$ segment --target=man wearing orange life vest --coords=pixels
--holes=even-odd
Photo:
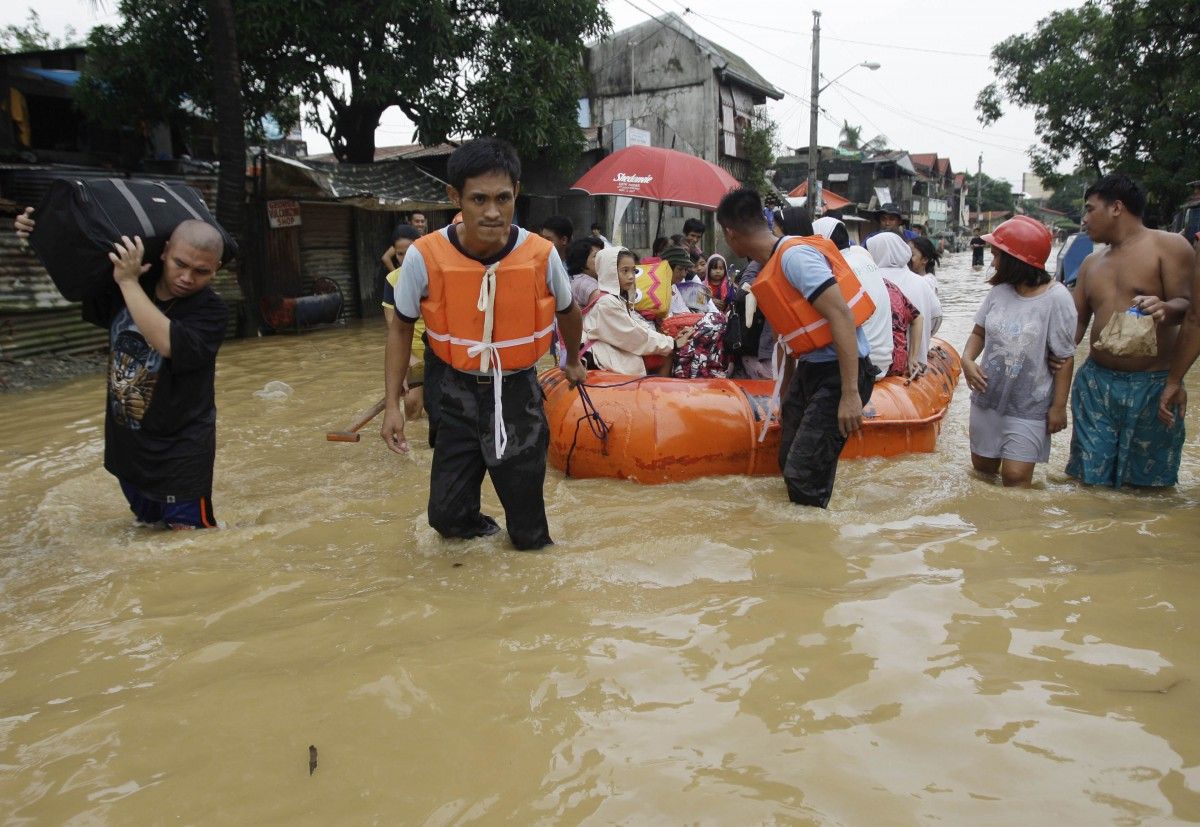
[[[549,350],[556,316],[567,348],[565,373],[572,387],[587,377],[577,352],[581,338],[581,314],[571,295],[567,273],[551,243],[511,224],[522,170],[512,145],[497,138],[480,138],[462,145],[449,158],[447,195],[462,211],[463,221],[418,239],[407,252],[395,294],[395,318],[389,330],[385,356],[386,405],[381,434],[390,451],[408,453],[401,402],[416,318],[425,318],[428,354],[446,364],[437,408],[438,428],[430,474],[429,524],[445,538],[471,538],[498,533],[496,521],[480,512],[480,489],[485,473],[490,476],[505,511],[507,531],[516,549],[533,550],[551,543],[542,495],[549,433],[534,368],[536,361]]]
[[[847,438],[862,427],[863,405],[869,400],[877,371],[869,359],[870,347],[862,326],[874,311],[875,306],[834,244],[819,236],[775,238],[768,227],[758,192],[745,188],[728,192],[717,209],[717,219],[734,254],[757,261],[762,268],[751,290],[789,355],[799,360],[782,401],[779,463],[792,502],[825,508],[831,497],[838,458]]]

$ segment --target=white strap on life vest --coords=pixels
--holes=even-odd
[[[492,359],[492,378],[494,405],[494,443],[497,460],[502,458],[506,449],[508,440],[506,427],[503,421],[502,406],[502,393],[503,375],[499,351],[496,344],[479,342],[468,349],[468,355],[475,356],[480,356],[481,367],[485,365]]]
[[[453,336],[447,333],[438,332],[427,328],[426,333],[431,339],[469,348],[467,352],[470,357],[480,356],[481,370],[490,370],[494,387],[494,422],[496,457],[502,459],[508,439],[503,420],[502,403],[502,390],[503,372],[500,352],[505,348],[531,344],[540,339],[553,333],[554,322],[531,335],[495,342],[487,342]]]
[[[801,327],[782,337],[782,342],[789,343],[794,339],[802,334],[808,333],[828,324],[828,319],[821,318],[816,321],[808,325]],[[866,290],[860,286],[859,290],[850,300],[847,304],[852,310],[867,294]]]
[[[782,337],[777,337],[772,352],[772,368],[775,378],[773,392],[768,404],[767,410],[758,439],[760,443],[764,441],[773,414],[777,414],[780,410],[780,400],[787,354]]]
[[[482,338],[483,343],[488,344],[492,342],[494,326],[494,305],[496,293],[496,272],[499,262],[491,264],[487,267],[481,279],[480,291],[477,303],[477,310],[484,313],[484,320]],[[489,370],[489,364],[491,353],[487,348],[478,353],[480,357],[480,369],[485,372]]]

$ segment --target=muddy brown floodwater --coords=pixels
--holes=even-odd
[[[724,478],[660,487],[547,475],[546,494],[555,547],[537,555],[511,552],[503,538],[443,543],[425,523],[429,449],[401,459],[385,451],[374,424],[358,445],[323,440],[381,395],[383,331],[377,326],[226,344],[218,366],[219,444],[214,501],[223,531],[171,535],[134,527],[115,483],[102,469],[102,377],[0,399],[0,488],[6,523],[0,546],[0,822],[7,824],[575,824],[1157,824],[1200,820],[1200,454],[1194,405],[1179,487],[1147,494],[1080,489],[1063,477],[1068,434],[1059,435],[1032,491],[1006,491],[969,473],[966,389],[961,383],[935,454],[844,463],[829,511],[791,507],[778,479]],[[985,288],[962,253],[941,273],[946,338],[961,347]],[[287,382],[292,395],[270,400],[253,395],[271,381]],[[310,776],[310,744],[320,759]],[[411,434],[424,447],[423,422]]]

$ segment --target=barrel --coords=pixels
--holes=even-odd
[[[312,295],[298,297],[264,296],[259,305],[265,322],[273,331],[301,330],[323,324],[332,324],[338,321],[343,305],[343,298],[340,287],[331,279],[322,277],[315,280]]]

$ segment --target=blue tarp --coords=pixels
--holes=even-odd
[[[1094,251],[1094,244],[1085,233],[1077,233],[1069,237],[1060,254],[1058,265],[1058,279],[1068,286],[1073,286],[1077,279],[1078,271],[1084,259]]]
[[[72,87],[77,84],[80,76],[80,72],[75,70],[51,69],[46,69],[31,67],[20,67],[24,73],[68,87]]]

